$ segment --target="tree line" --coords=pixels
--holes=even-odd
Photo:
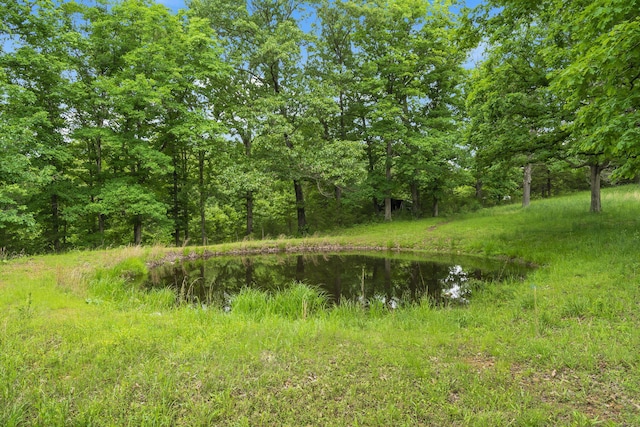
[[[450,1],[404,0],[251,0],[190,0],[186,10],[175,13],[149,0],[79,2],[42,0],[0,0],[0,244],[5,250],[36,252],[148,242],[204,244],[244,238],[306,233],[379,218],[390,221],[395,216],[419,217],[495,204],[518,194],[527,205],[533,188],[542,197],[592,184],[592,210],[600,211],[599,193],[601,174],[619,180],[634,178],[638,169],[640,24],[637,1],[492,0],[473,10],[454,8]],[[484,58],[472,67],[468,61],[470,51],[484,45]]]

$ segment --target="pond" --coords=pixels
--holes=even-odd
[[[169,287],[175,291],[177,303],[219,308],[229,310],[233,296],[246,286],[269,292],[282,291],[298,281],[316,287],[326,295],[329,303],[338,305],[347,300],[367,305],[374,300],[384,303],[388,308],[396,308],[428,298],[435,304],[466,304],[474,287],[481,283],[513,277],[524,277],[530,268],[521,264],[470,258],[448,258],[426,259],[422,256],[408,254],[394,255],[378,253],[337,253],[219,257],[166,264],[151,269],[149,277],[144,285],[147,289]]]

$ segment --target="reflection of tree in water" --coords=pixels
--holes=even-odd
[[[174,264],[169,267],[163,267],[151,274],[153,286],[168,286],[176,291],[178,303],[183,303],[213,306],[223,308],[227,306],[231,295],[236,293],[245,286],[252,270],[246,267],[240,262],[233,260],[220,260],[213,269],[204,259],[196,261]]]
[[[249,258],[244,258],[243,257],[242,262],[245,268],[245,286],[251,288],[249,287],[253,287],[256,283],[254,279],[254,270],[255,270],[254,266],[253,259]]]
[[[427,298],[437,304],[452,300],[464,301],[468,291],[466,284],[470,278],[482,279],[483,274],[479,269],[465,270],[457,264],[451,264],[355,255],[315,255],[241,257],[235,258],[215,258],[175,264],[152,270],[151,279],[147,286],[152,287],[168,286],[175,290],[179,301],[223,308],[228,307],[231,296],[238,293],[243,287],[255,287],[268,292],[283,290],[295,282],[302,282],[317,287],[327,295],[330,303],[339,304],[344,300],[359,301],[366,305],[371,300],[377,300],[392,308]]]

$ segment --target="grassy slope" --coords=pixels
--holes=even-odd
[[[588,194],[536,202],[527,210],[508,205],[464,217],[355,227],[333,237],[267,243],[275,247],[329,245],[372,246],[519,258],[542,266],[524,282],[498,282],[477,292],[468,308],[433,309],[426,305],[391,313],[364,313],[352,306],[293,320],[277,315],[257,316],[245,311],[228,314],[189,309],[169,309],[171,297],[161,292],[150,295],[110,284],[108,278],[98,283],[88,281],[95,270],[123,260],[158,258],[166,250],[133,248],[19,259],[0,265],[0,425],[512,425],[640,425],[640,187],[627,187],[606,190],[603,195],[604,214],[587,214]],[[246,242],[221,249],[249,248],[262,243]]]

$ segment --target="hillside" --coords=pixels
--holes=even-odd
[[[162,259],[175,252],[182,256],[202,252],[203,248],[127,248],[5,260],[0,266],[0,425],[291,425],[640,425],[640,187],[629,186],[603,190],[603,213],[589,214],[587,193],[533,202],[526,211],[513,204],[458,217],[360,226],[337,234],[297,240],[253,241],[207,248],[210,252],[258,249],[363,247],[420,252],[459,253],[531,263],[539,267],[523,281],[515,280],[486,284],[476,289],[467,307],[434,308],[427,302],[397,311],[365,311],[352,304],[307,315],[298,315],[297,296],[291,296],[292,312],[257,315],[247,308],[229,313],[173,306],[173,298],[168,291],[143,292],[126,280],[147,271],[145,262]]]

